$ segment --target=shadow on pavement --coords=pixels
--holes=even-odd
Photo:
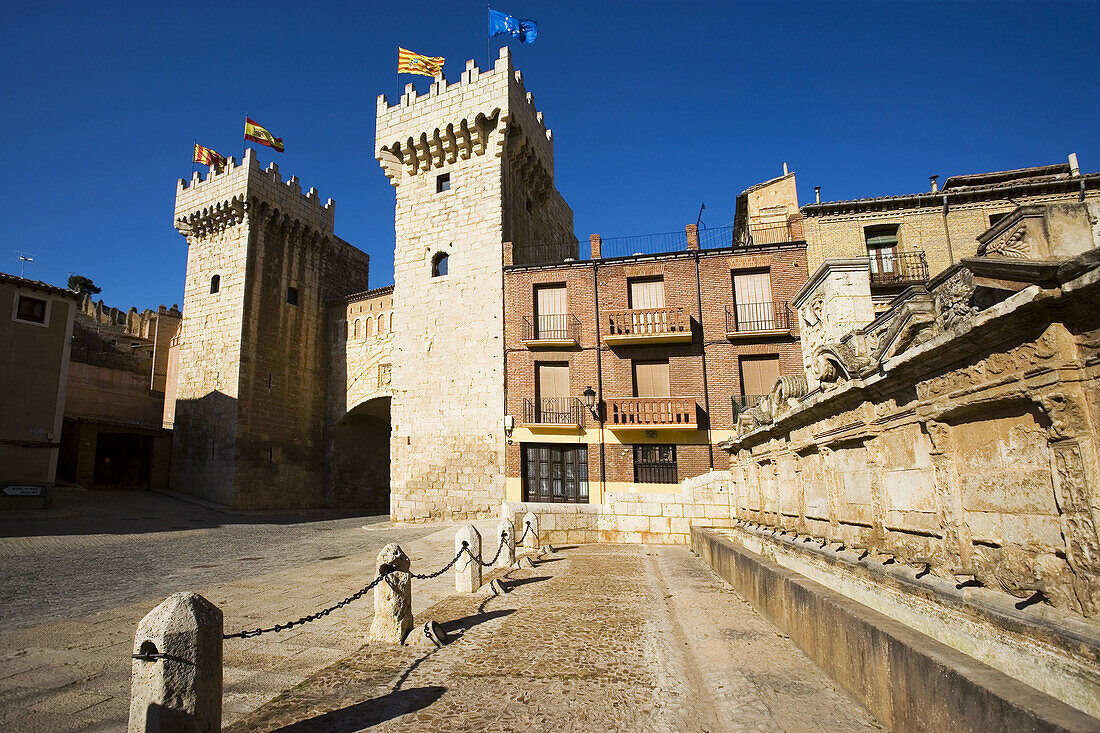
[[[302,733],[313,732],[350,733],[420,710],[434,703],[448,690],[444,686],[425,686],[423,687],[396,690],[381,697],[363,701],[347,707],[277,729],[280,733]]]
[[[54,509],[20,512],[18,516],[0,515],[0,537],[132,534],[155,533],[213,528],[228,525],[281,525],[304,524],[357,517],[368,523],[389,521],[388,515],[369,514],[362,510],[329,510],[236,512],[193,504],[171,496],[150,491],[110,490],[91,490],[73,487],[59,487],[54,494]]]
[[[442,625],[448,634],[463,632],[479,624],[498,618],[510,615],[515,612],[514,609],[502,609],[494,611],[487,611],[445,622]]]
[[[501,583],[505,588],[509,592],[514,589],[527,584],[544,581],[551,579],[551,576],[532,576],[534,577],[511,579],[502,579]]]

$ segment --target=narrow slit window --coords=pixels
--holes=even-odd
[[[298,289],[294,287],[288,287],[286,297],[286,302],[291,305],[297,306],[299,302],[299,296]]]
[[[446,276],[448,272],[448,254],[440,252],[433,257],[432,264],[432,277]]]
[[[211,277],[210,284],[210,294],[214,294],[219,292],[220,288],[220,275],[216,274]]]
[[[450,180],[450,173],[445,173],[437,176],[436,183],[437,193],[441,193],[450,190],[451,185]]]

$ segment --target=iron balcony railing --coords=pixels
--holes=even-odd
[[[608,336],[641,336],[690,332],[690,320],[681,307],[672,308],[634,309],[608,312]]]
[[[523,318],[524,332],[524,341],[545,340],[570,341],[579,342],[580,322],[576,316],[571,314],[536,315],[533,319]]]
[[[766,395],[734,395],[732,398],[732,410],[734,422],[736,421],[740,414],[744,411],[757,405]]]
[[[523,423],[530,425],[564,425],[580,427],[584,427],[586,410],[579,398],[573,397],[557,398],[523,399]]]
[[[609,421],[612,427],[641,426],[681,426],[686,429],[693,429],[697,427],[696,404],[692,398],[627,398],[613,399],[609,401]]]
[[[795,216],[784,222],[780,222],[760,224],[749,224],[745,244],[752,246],[768,245],[802,241],[805,240],[802,217]]]
[[[726,310],[726,333],[732,333],[765,332],[770,331],[791,331],[792,312],[787,301],[774,301],[757,303],[736,303],[733,310]]]
[[[916,284],[926,282],[928,278],[928,267],[925,253],[921,251],[895,253],[882,252],[869,257],[871,286],[886,286]]]

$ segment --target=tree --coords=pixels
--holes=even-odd
[[[68,289],[81,295],[92,295],[101,293],[101,288],[97,287],[91,279],[82,275],[70,274],[67,283]]]

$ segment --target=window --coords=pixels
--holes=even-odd
[[[628,281],[629,308],[634,311],[640,311],[631,314],[631,321],[632,333],[636,334],[655,333],[663,333],[668,331],[667,313],[663,310],[665,306],[665,298],[663,278],[632,279]]]
[[[16,320],[40,324],[46,324],[47,302],[48,301],[23,295],[19,295],[17,303]]]
[[[445,173],[437,176],[436,181],[436,187],[437,193],[444,192],[450,190],[450,173]]]
[[[219,292],[220,288],[220,275],[216,274],[211,277],[210,284],[210,294],[214,294]]]
[[[678,474],[677,469],[675,445],[635,445],[633,449],[634,455],[634,483],[677,483]]]
[[[779,357],[775,356],[742,356],[739,360],[741,384],[742,408],[754,405],[762,395],[769,394],[780,374]]]
[[[634,391],[634,396],[638,398],[666,398],[671,397],[669,373],[669,364],[667,360],[661,361],[635,361],[633,365]]]
[[[523,501],[567,503],[588,503],[588,477],[587,446],[563,444],[524,444],[522,453]]]
[[[353,332],[353,338],[359,338],[360,332],[360,320],[356,319],[354,323]]]
[[[898,267],[897,261],[899,237],[899,225],[892,225],[865,227],[865,240],[869,258],[872,277],[876,275],[892,275],[897,273]]]
[[[286,302],[291,305],[297,306],[299,302],[299,296],[298,289],[294,287],[288,287],[286,297]]]
[[[763,271],[733,274],[735,312],[738,331],[766,331],[775,329],[775,310],[773,306],[770,282],[770,271]]]
[[[378,326],[377,330],[379,335],[383,335],[386,331],[386,318],[385,314],[380,314],[378,317]]]
[[[999,213],[993,213],[989,214],[989,227],[991,228],[995,226],[1012,212],[1001,212]]]
[[[569,424],[577,420],[572,412],[569,396],[569,362],[557,362],[549,363],[541,362],[536,364],[536,412],[535,419],[537,423]]]
[[[446,253],[440,252],[433,257],[432,264],[432,277],[444,276],[448,274],[448,256]]]
[[[570,338],[567,320],[567,291],[564,284],[535,286],[535,301],[537,330],[535,337],[539,339],[557,339],[561,340]]]

